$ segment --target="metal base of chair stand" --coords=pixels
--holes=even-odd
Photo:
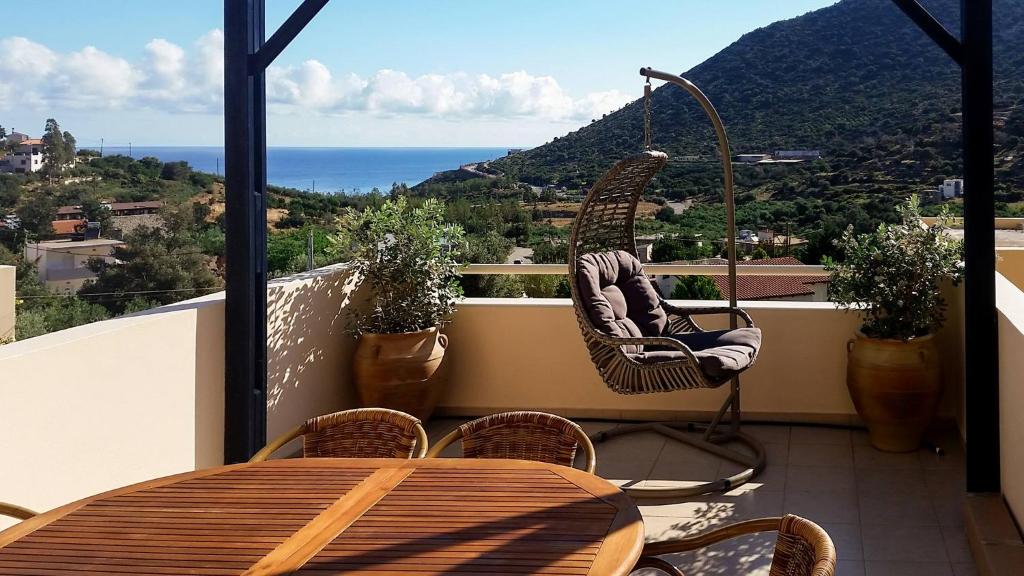
[[[766,460],[763,444],[755,438],[740,431],[739,387],[738,378],[732,381],[732,392],[710,423],[678,422],[653,422],[622,425],[610,430],[597,433],[589,437],[593,442],[599,443],[613,437],[644,431],[652,431],[725,459],[747,466],[745,470],[728,477],[682,488],[674,487],[620,486],[626,494],[637,499],[656,499],[681,498],[715,492],[728,491],[751,480],[765,468]],[[728,442],[737,442],[751,449],[752,455],[723,446]],[[722,423],[726,412],[730,413],[729,421]],[[694,432],[704,432],[699,438],[693,436]],[[728,430],[720,431],[719,426],[725,426]]]

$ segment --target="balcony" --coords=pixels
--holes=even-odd
[[[838,545],[841,574],[975,574],[966,534],[979,529],[978,545],[1022,549],[1003,540],[992,544],[987,532],[965,520],[963,395],[962,290],[948,287],[949,319],[939,337],[947,382],[938,425],[929,440],[942,450],[900,455],[880,453],[868,445],[845,386],[845,344],[859,320],[825,302],[743,302],[765,334],[765,345],[757,366],[743,377],[744,413],[750,431],[767,445],[768,468],[753,481],[730,492],[665,503],[641,503],[649,539],[688,535],[737,520],[793,512],[823,524]],[[159,476],[218,465],[224,461],[224,344],[233,332],[224,322],[224,294],[213,295],[0,347],[0,373],[8,375],[0,391],[5,417],[0,424],[10,473],[0,477],[2,497],[42,511],[111,488]],[[448,331],[452,341],[443,373],[448,388],[429,430],[434,441],[465,418],[511,409],[547,410],[581,421],[590,433],[626,421],[709,416],[722,402],[724,389],[623,397],[607,390],[591,365],[568,299],[468,299],[461,304]],[[269,371],[268,433],[272,438],[307,417],[355,406],[350,370],[353,341],[344,333],[345,309],[360,304],[362,295],[348,267],[342,264],[271,282],[268,292]],[[1013,380],[1023,367],[1018,353],[1024,337],[1024,249],[1000,251],[999,291],[1003,426],[1002,450],[1004,498],[1018,519],[1024,512],[1023,425],[1016,416],[1024,407],[1024,396]],[[716,478],[733,466],[653,435],[625,437],[598,444],[598,474],[621,483],[683,484]],[[773,537],[766,534],[672,560],[693,574],[767,574]],[[522,273],[525,267],[479,266],[470,273]],[[779,267],[773,274],[821,274],[817,267]],[[704,269],[650,268],[658,274],[703,273]],[[4,271],[0,269],[0,295],[5,291]]]

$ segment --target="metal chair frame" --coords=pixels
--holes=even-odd
[[[749,481],[765,467],[765,451],[759,440],[741,432],[740,385],[739,376],[716,381],[704,373],[692,351],[676,339],[664,337],[614,337],[598,330],[582,307],[577,278],[578,257],[588,253],[621,250],[638,257],[635,241],[635,212],[644,190],[651,180],[667,163],[668,155],[650,149],[650,78],[660,79],[681,87],[696,99],[714,126],[723,165],[727,228],[729,307],[677,307],[661,299],[660,305],[669,318],[669,330],[674,333],[703,331],[693,315],[729,314],[731,329],[736,329],[740,319],[749,327],[755,326],[749,315],[736,305],[736,232],[733,174],[729,143],[723,122],[712,104],[699,88],[684,78],[644,67],[639,73],[649,79],[645,91],[645,151],[619,162],[594,185],[584,200],[574,223],[569,246],[570,286],[578,321],[593,362],[609,388],[620,394],[652,393],[701,388],[715,388],[730,382],[730,394],[710,423],[664,422],[629,424],[592,436],[593,441],[602,442],[612,437],[642,431],[652,431],[745,466],[743,471],[728,477],[684,488],[671,487],[623,486],[624,491],[636,498],[677,498],[717,491],[725,491]],[[641,363],[625,354],[623,346],[655,346],[683,353],[680,359],[654,363]],[[752,453],[736,451],[722,444],[737,442],[747,446]],[[719,430],[728,412],[728,430]],[[686,432],[703,432],[699,439]]]

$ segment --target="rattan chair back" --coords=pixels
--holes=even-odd
[[[778,531],[769,576],[835,576],[837,557],[835,547],[827,532],[815,523],[794,515],[787,515],[781,518],[764,518],[735,523],[691,537],[668,541],[652,542],[645,545],[641,558],[635,569],[653,569],[675,576],[683,576],[683,572],[658,556],[691,552],[734,538],[766,531]]]
[[[582,447],[586,460],[585,469],[592,474],[596,467],[596,455],[592,443],[578,424],[556,415],[539,412],[518,411],[491,415],[463,424],[434,445],[428,456],[436,457],[448,446],[461,438],[463,458],[478,458],[511,459],[538,461],[572,467],[577,449]]]
[[[834,576],[836,561],[836,551],[833,543],[827,532],[815,523],[793,515],[786,515],[781,521],[769,576]]]
[[[419,420],[403,412],[380,408],[363,408],[332,413],[313,418],[283,435],[258,452],[250,461],[263,461],[279,448],[298,437],[303,437],[303,456],[307,458],[325,457],[346,458],[401,458],[424,457],[428,447],[427,436]]]
[[[13,504],[4,502],[0,502],[0,516],[4,516],[21,520],[26,520],[37,515],[37,513],[26,508]]]

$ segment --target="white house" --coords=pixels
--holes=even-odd
[[[822,155],[820,150],[777,150],[773,156],[775,160],[795,160],[812,161],[821,159]]]
[[[120,241],[108,239],[91,239],[82,241],[68,240],[57,240],[25,244],[25,259],[36,264],[39,278],[49,289],[68,294],[72,294],[78,291],[86,281],[95,278],[96,274],[88,266],[89,259],[99,258],[111,263],[115,262],[113,254],[116,247],[124,243]]]
[[[963,179],[946,179],[938,188],[938,192],[942,199],[949,199],[963,196],[964,192]]]
[[[0,161],[0,171],[22,173],[30,173],[40,171],[43,166],[43,141],[39,139],[21,139],[18,133],[19,138],[12,140],[13,135],[7,138],[7,142],[14,145],[14,150]]]

